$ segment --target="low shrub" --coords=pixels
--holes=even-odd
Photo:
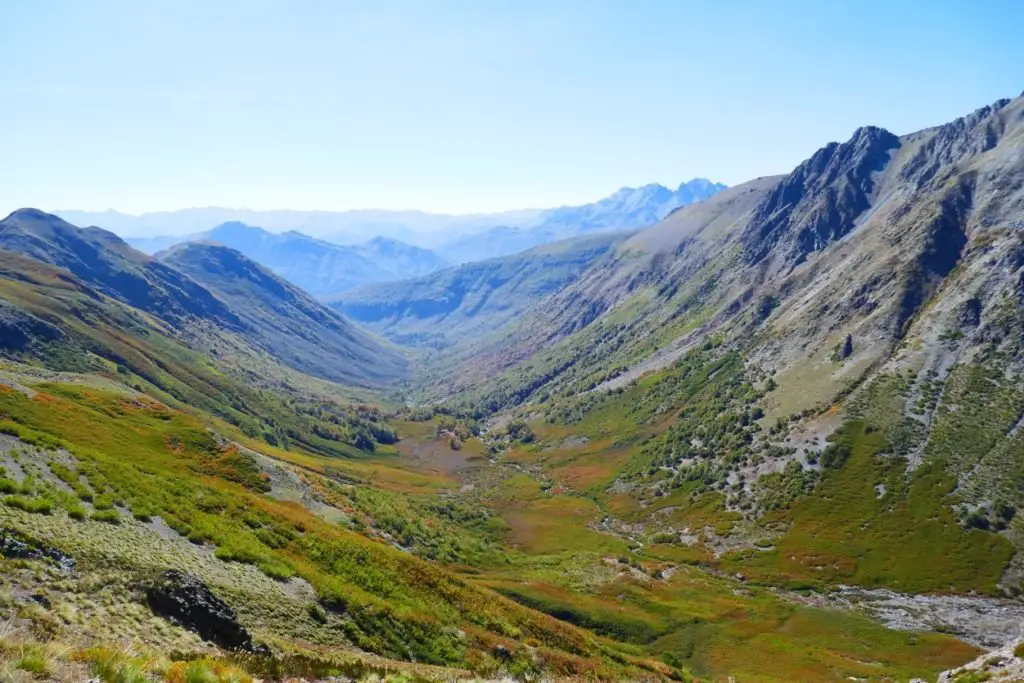
[[[116,509],[101,509],[103,510],[98,510],[93,513],[92,518],[95,521],[99,521],[111,524],[121,524],[121,517],[119,513]]]
[[[29,673],[36,677],[44,677],[48,674],[49,668],[47,661],[41,655],[34,653],[25,653],[15,664],[16,668]]]
[[[51,499],[44,497],[35,498],[21,495],[12,495],[4,498],[4,504],[31,513],[48,515],[52,513],[54,507],[54,503]]]

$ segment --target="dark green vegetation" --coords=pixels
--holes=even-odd
[[[906,460],[886,453],[891,450],[880,431],[860,421],[850,421],[838,430],[820,458],[824,473],[814,491],[794,498],[790,505],[766,516],[767,524],[776,519],[787,522],[788,529],[771,552],[747,551],[728,560],[760,580],[884,586],[907,592],[962,591],[994,591],[1013,552],[1013,546],[1001,537],[975,529],[963,529],[953,512],[955,480],[937,464],[924,464],[908,476]]]

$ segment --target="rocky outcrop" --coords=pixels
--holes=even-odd
[[[917,213],[909,216],[907,223],[912,225],[920,221],[921,229],[915,246],[918,251],[915,259],[906,268],[895,329],[902,336],[907,324],[927,301],[960,260],[963,252],[968,243],[968,224],[973,206],[974,178],[972,174],[966,174],[959,178],[957,183],[947,190],[934,202],[920,201]]]
[[[756,209],[742,237],[744,258],[748,264],[755,264],[771,256],[778,263],[791,266],[801,263],[811,252],[818,251],[851,231],[860,215],[870,207],[875,184],[874,175],[888,165],[891,151],[901,146],[899,138],[884,129],[870,126],[858,129],[850,140],[844,143],[831,143],[822,148],[785,178]]]
[[[16,531],[4,528],[0,533],[0,555],[6,558],[40,560],[54,565],[65,572],[73,572],[76,566],[74,558],[56,549],[45,546],[28,538]]]
[[[147,602],[155,613],[197,634],[203,639],[226,649],[262,654],[269,652],[265,646],[253,644],[250,634],[238,623],[235,612],[229,605],[216,595],[196,576],[175,570],[166,570],[146,591]]]
[[[999,649],[986,653],[969,663],[956,669],[944,672],[939,677],[937,683],[955,683],[979,681],[986,681],[990,683],[1009,683],[1024,680],[1024,656],[1024,640],[1017,640]],[[916,680],[911,683],[923,683],[923,681]]]
[[[1012,101],[1008,99],[1002,99],[990,105],[983,107],[968,115],[934,129],[917,134],[926,137],[912,158],[900,171],[900,180],[913,182],[919,189],[937,177],[943,169],[960,164],[964,159],[984,153],[995,147],[1006,131],[1008,123],[999,115]]]

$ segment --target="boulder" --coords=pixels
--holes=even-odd
[[[196,576],[176,570],[166,570],[146,591],[147,601],[153,612],[195,633],[205,640],[227,649],[262,654],[270,653],[265,646],[254,645],[250,635],[245,628],[238,623],[235,612],[228,604],[216,595]]]
[[[43,561],[54,565],[62,571],[69,573],[75,570],[76,563],[72,557],[56,549],[47,547],[33,540],[27,538],[15,530],[7,529],[0,529],[0,555],[7,558],[27,559]]]

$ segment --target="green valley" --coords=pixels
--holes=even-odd
[[[1024,236],[1024,98],[999,101],[948,124],[901,136],[871,126],[821,148],[787,175],[760,178],[669,209],[659,204],[654,226],[581,234],[514,254],[360,288],[320,301],[267,267],[220,243],[186,242],[149,257],[101,228],[81,228],[32,208],[0,220],[0,606],[0,672],[5,680],[120,681],[388,680],[929,681],[1019,637],[1024,591]],[[991,680],[970,667],[941,680]]]

